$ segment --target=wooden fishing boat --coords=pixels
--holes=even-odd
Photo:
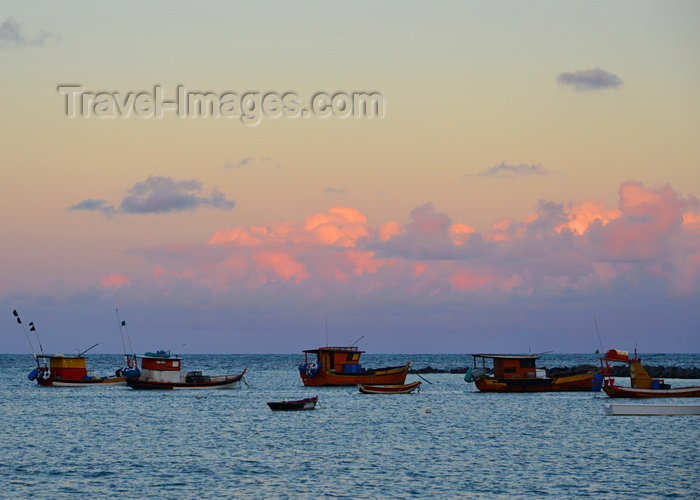
[[[359,392],[366,394],[404,394],[413,392],[417,389],[420,390],[421,382],[414,382],[409,384],[389,385],[357,384]]]
[[[305,386],[355,386],[359,384],[376,384],[380,385],[397,384],[403,384],[408,373],[410,362],[401,366],[372,369],[366,369],[360,365],[360,355],[365,352],[352,345],[347,347],[321,347],[317,349],[303,351],[305,355],[305,362],[298,367],[301,378]],[[315,360],[309,361],[309,354],[317,356]]]
[[[652,404],[630,403],[604,403],[604,411],[606,415],[700,415],[700,405],[694,404]]]
[[[32,370],[27,377],[31,380],[36,380],[40,386],[63,387],[81,387],[93,385],[126,385],[127,376],[121,376],[120,370],[116,370],[119,375],[103,377],[94,376],[91,370],[87,370],[86,359],[83,355],[66,355],[59,353],[52,355],[36,355],[37,367]]]
[[[627,351],[611,349],[607,351],[601,359],[601,367],[604,375],[603,390],[609,397],[624,398],[658,398],[681,397],[700,397],[700,386],[694,386],[673,388],[662,379],[652,379],[635,353],[631,358]],[[615,379],[611,377],[610,362],[628,363],[630,374],[630,387],[615,385]]]
[[[315,397],[292,401],[268,402],[267,404],[272,411],[295,411],[314,410],[318,402],[318,396]]]
[[[474,382],[478,390],[484,392],[539,392],[562,391],[600,391],[602,384],[602,373],[598,370],[587,370],[581,373],[574,373],[547,378],[545,370],[536,368],[537,355],[505,355],[477,354],[473,355],[474,361],[474,367],[468,370],[465,376],[465,381]],[[487,367],[487,359],[492,362],[493,368]],[[478,360],[482,360],[481,367],[478,366]]]
[[[141,361],[141,374],[137,377],[127,378],[126,382],[128,386],[134,389],[165,390],[210,389],[232,389],[238,387],[246,371],[236,375],[220,375],[216,376],[202,375],[201,371],[185,372],[181,371],[181,357],[162,350],[155,353],[146,353],[142,356],[137,356]]]
[[[60,353],[49,355],[44,354],[42,345],[33,321],[29,323],[29,331],[28,332],[17,311],[13,309],[13,315],[23,330],[31,349],[36,362],[36,367],[29,372],[28,377],[31,381],[36,380],[39,386],[54,387],[82,387],[92,385],[126,385],[126,376],[121,372],[135,367],[135,359],[125,354],[126,367],[117,370],[115,376],[100,377],[94,376],[92,371],[87,369],[86,358],[82,355],[98,345],[97,343],[76,355],[67,355]],[[29,332],[33,332],[39,345],[41,354],[37,355],[30,337]]]

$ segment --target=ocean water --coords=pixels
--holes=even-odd
[[[246,382],[237,390],[142,392],[123,387],[43,388],[25,378],[33,366],[31,355],[0,355],[0,499],[87,499],[364,498],[381,499],[414,498],[537,499],[599,498],[613,499],[700,498],[700,416],[604,416],[603,403],[611,401],[602,393],[481,394],[459,374],[425,374],[420,393],[401,395],[362,395],[354,388],[304,388],[295,367],[303,360],[303,355],[184,355],[183,369],[208,374],[238,373],[247,367]],[[472,363],[466,355],[364,355],[362,361],[368,368],[412,362],[413,368],[460,368]],[[320,409],[304,412],[271,412],[265,402],[319,395]],[[547,367],[597,363],[594,355],[544,355],[539,364]],[[121,355],[88,355],[88,365],[99,375],[108,375],[121,365]],[[648,364],[689,367],[700,366],[700,355],[684,354],[648,360]],[[671,380],[672,385],[700,385],[700,380]],[[411,373],[406,380],[423,380]]]

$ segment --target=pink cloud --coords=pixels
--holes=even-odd
[[[595,199],[565,204],[541,201],[536,210],[520,219],[497,220],[487,231],[479,232],[466,222],[454,221],[446,214],[437,212],[430,202],[412,210],[405,225],[392,220],[375,227],[364,214],[351,207],[334,207],[323,213],[311,214],[301,222],[270,222],[263,225],[222,229],[213,234],[205,247],[170,247],[152,253],[157,265],[166,270],[171,280],[185,280],[219,293],[238,290],[249,292],[276,285],[313,297],[330,293],[432,296],[460,294],[515,295],[532,297],[541,294],[598,292],[602,290],[632,290],[644,283],[662,283],[665,290],[686,295],[700,293],[700,266],[697,248],[700,237],[700,212],[696,197],[683,198],[669,187],[645,188],[641,183],[627,182],[620,187],[620,200],[615,208]],[[166,265],[161,256],[171,255]]]
[[[113,273],[108,275],[100,277],[100,285],[104,288],[119,288],[124,285],[130,285],[131,281],[127,278],[117,273]]]

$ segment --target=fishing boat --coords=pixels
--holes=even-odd
[[[272,411],[295,411],[314,410],[318,402],[318,396],[315,397],[292,401],[268,402],[267,404]]]
[[[114,376],[99,377],[94,375],[92,370],[87,370],[87,362],[84,354],[98,345],[98,343],[75,355],[68,355],[60,353],[49,355],[44,353],[34,322],[28,323],[29,331],[25,327],[17,311],[13,309],[13,315],[21,326],[26,336],[36,362],[36,367],[32,369],[28,375],[30,381],[36,380],[38,385],[48,387],[81,387],[95,385],[126,385],[126,376],[121,372],[135,366],[135,361],[132,357],[125,355],[126,366],[117,370]],[[40,349],[41,354],[37,354],[28,332],[33,332]]]
[[[91,370],[87,370],[86,358],[81,353],[77,355],[68,355],[57,353],[53,355],[36,355],[37,365],[28,375],[29,380],[36,380],[40,386],[65,387],[80,387],[94,385],[126,385],[127,377],[119,375],[102,377],[94,376]]]
[[[636,351],[631,358],[628,352],[614,349],[609,349],[601,359],[601,367],[604,375],[603,390],[609,397],[622,398],[658,398],[681,397],[700,397],[700,386],[681,387],[673,388],[662,379],[654,379],[648,373],[637,356]],[[630,373],[630,387],[617,385],[611,375],[610,362],[627,363]]]
[[[345,347],[321,347],[317,349],[303,351],[305,355],[305,361],[298,366],[301,378],[305,386],[355,386],[359,384],[403,384],[408,373],[410,362],[401,366],[372,369],[367,369],[361,366],[360,359],[362,352],[355,345]],[[316,359],[309,361],[309,355],[315,355]]]
[[[652,404],[630,403],[625,404],[619,403],[604,403],[604,411],[606,415],[700,415],[700,405],[694,404]]]
[[[560,376],[548,377],[545,370],[536,368],[537,355],[511,355],[489,354],[474,354],[474,367],[467,370],[464,379],[468,382],[474,382],[478,390],[484,392],[539,392],[562,391],[599,391],[602,385],[603,377],[599,370],[584,370],[579,373],[568,373]],[[487,367],[487,360],[493,364],[492,368]],[[481,366],[477,365],[480,359]]]
[[[148,352],[141,356],[137,356],[141,361],[140,376],[127,378],[126,384],[133,389],[173,390],[194,389],[232,389],[238,387],[246,371],[236,375],[220,375],[216,376],[202,375],[201,371],[181,372],[181,358],[167,351],[160,350],[155,353]]]
[[[416,390],[420,390],[421,382],[414,382],[409,384],[387,385],[359,384],[357,386],[360,392],[366,394],[403,394],[410,393]]]

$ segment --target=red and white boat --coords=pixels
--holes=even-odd
[[[167,390],[204,389],[233,389],[238,387],[246,371],[236,375],[220,375],[214,376],[204,375],[199,371],[185,372],[181,371],[181,357],[162,350],[155,353],[146,353],[142,356],[137,356],[141,361],[140,375],[137,377],[127,378],[126,382],[128,386],[134,389]]]
[[[627,351],[612,349],[607,351],[601,359],[601,365],[604,377],[603,390],[609,397],[624,398],[659,398],[682,397],[700,397],[700,386],[681,387],[673,388],[662,379],[653,379],[648,373],[635,353],[631,358]],[[611,377],[610,362],[628,363],[630,374],[630,387],[626,387],[615,384],[615,379]]]

